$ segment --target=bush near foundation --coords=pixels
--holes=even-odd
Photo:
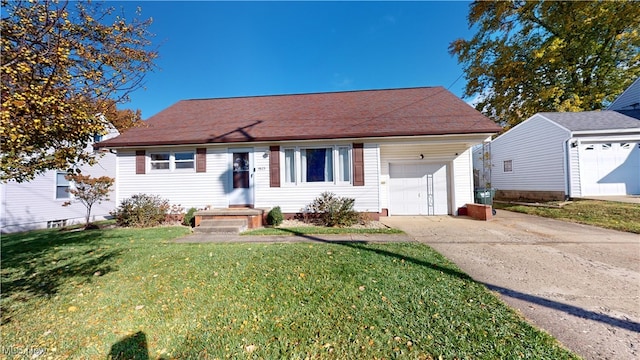
[[[131,227],[150,227],[159,225],[166,221],[166,215],[170,207],[168,200],[164,199],[157,195],[137,194],[129,198],[122,201],[120,206],[110,214],[115,217],[118,226]]]
[[[332,227],[350,226],[359,221],[360,217],[359,213],[354,208],[355,198],[339,197],[331,192],[323,192],[320,196],[313,200],[313,202],[307,206],[307,212],[313,214],[312,218],[317,222],[325,226]]]

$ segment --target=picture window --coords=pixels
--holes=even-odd
[[[283,149],[284,157],[283,171],[285,183],[291,184],[302,183],[349,183],[352,177],[351,148],[347,146],[336,146],[334,147],[304,148],[287,148]]]

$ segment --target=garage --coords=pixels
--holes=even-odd
[[[588,143],[581,143],[580,160],[580,165],[582,196],[617,195],[623,195],[640,194],[640,150],[638,142],[626,142]]]
[[[389,170],[389,195],[390,215],[445,215],[449,214],[448,203],[447,164],[413,164],[391,163]]]

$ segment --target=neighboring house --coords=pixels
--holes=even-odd
[[[86,209],[83,205],[73,200],[71,195],[66,191],[74,185],[65,179],[66,171],[48,171],[29,182],[19,183],[12,181],[0,184],[0,195],[2,204],[0,220],[0,232],[6,233],[44,228],[63,227],[72,224],[85,222]],[[115,178],[116,170],[116,155],[106,151],[95,166],[80,166],[82,173],[94,177],[107,176]],[[113,190],[109,200],[93,206],[91,214],[92,221],[105,219],[116,206]],[[97,141],[114,137],[118,135],[117,130],[112,130],[109,134],[96,138]],[[71,201],[71,205],[62,207],[66,201]],[[86,151],[94,151],[91,144]]]
[[[501,199],[560,200],[567,198],[595,196],[640,194],[640,119],[640,110],[618,111],[600,111],[553,113],[539,113],[524,121],[491,142],[491,161],[493,165],[491,176],[491,185],[498,190],[496,197]]]
[[[640,110],[640,77],[633,83],[606,109],[609,110],[613,110],[621,112],[631,116],[637,116],[637,112],[632,112],[635,110]]]
[[[459,207],[473,201],[471,147],[500,130],[493,122],[442,87],[419,88],[190,100],[180,101],[147,120],[147,126],[131,129],[116,138],[97,144],[117,151],[118,180],[115,194],[118,202],[138,193],[155,194],[183,207],[210,208],[245,207],[268,208],[279,206],[285,214],[299,213],[324,191],[355,199],[356,210],[377,215],[456,214]]]

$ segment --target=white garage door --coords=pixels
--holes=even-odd
[[[580,161],[581,184],[583,196],[611,195],[621,195],[640,194],[640,151],[639,144],[634,142],[623,142],[619,143],[595,143],[591,144],[587,143],[581,144]]]
[[[447,168],[445,164],[390,164],[390,182],[389,187],[390,215],[444,215],[448,214],[447,176]]]

